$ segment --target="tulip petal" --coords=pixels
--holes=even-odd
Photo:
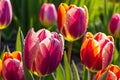
[[[48,72],[48,68],[50,61],[50,55],[46,46],[46,44],[49,44],[50,42],[50,41],[47,37],[45,40],[44,38],[44,42],[43,40],[39,45],[40,45],[38,54],[35,59],[35,62],[36,66],[35,66],[37,71],[40,72],[37,74],[44,75]],[[41,65],[42,65],[42,66],[41,67]]]
[[[39,45],[37,39],[38,41],[38,39],[35,32],[34,32],[32,28],[31,31],[30,29],[25,39],[24,52],[24,56],[26,67],[29,69],[31,69],[33,65],[32,64],[34,60],[38,50],[37,49],[39,48],[37,48]]]
[[[100,47],[98,43],[96,43],[98,42],[92,39],[87,40],[86,38],[85,42],[83,42],[81,50],[81,57],[82,61],[84,64],[85,65],[87,66],[85,67],[92,68],[94,66],[97,61],[98,55],[100,51]],[[100,63],[99,65],[101,66]]]
[[[85,21],[85,13],[83,9],[81,8],[75,7],[73,8],[72,8],[68,11],[66,15],[67,19],[66,18],[65,27],[66,25],[65,29],[67,33],[67,35],[69,35],[74,38],[79,37],[80,35],[80,38],[82,34],[85,33],[86,29],[85,25],[84,27]]]
[[[36,33],[38,37],[40,42],[46,38],[49,37],[51,37],[51,35],[50,31],[49,31],[45,29],[39,29],[41,30],[37,31],[37,33]]]
[[[66,34],[64,30],[64,22],[65,24],[67,9],[68,11],[69,7],[67,4],[63,3],[62,2],[58,8],[58,28],[59,32],[64,33],[62,34],[66,36]]]
[[[114,44],[112,42],[108,42],[103,49],[102,54],[102,68],[108,67],[107,66],[110,62],[112,58],[114,49]]]

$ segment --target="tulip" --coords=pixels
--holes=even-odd
[[[47,27],[53,24],[56,24],[57,20],[57,12],[55,7],[54,4],[50,3],[44,3],[41,8],[39,16],[40,22]]]
[[[101,71],[97,72],[95,80],[102,80],[103,77],[106,73],[106,80],[120,80],[120,68],[116,65],[112,65],[108,66],[108,67]],[[107,72],[108,72],[108,73],[107,74]]]
[[[60,35],[55,32],[51,32],[45,29],[42,29],[36,32],[35,33],[33,29],[30,29],[25,39],[24,50],[24,54],[25,64],[27,68],[28,69],[33,73],[38,76],[42,76],[54,72],[60,62],[62,58],[64,47],[64,41],[62,35]]]
[[[80,55],[82,63],[86,66],[85,67],[91,71],[93,71],[93,72],[101,70],[107,67],[109,64],[112,58],[114,49],[114,41],[112,36],[107,36],[103,33],[100,32],[95,34],[94,36],[93,34],[89,32],[87,33],[86,34],[83,40],[80,52]]]
[[[71,42],[76,40],[80,38],[86,31],[88,22],[88,11],[86,6],[83,7],[85,8],[74,6],[76,5],[72,5],[68,6],[67,4],[63,3],[61,3],[58,8],[58,28],[59,32],[63,35],[66,40]]]
[[[12,9],[11,5],[10,0],[0,0],[0,30],[4,29],[5,28],[11,23],[12,19]]]
[[[20,52],[16,51],[12,53],[6,52],[4,54],[2,60],[2,76],[3,80],[24,80],[24,73],[22,60],[22,56]]]
[[[118,38],[120,38],[120,14],[116,13],[117,14],[114,14],[110,20],[108,27],[108,30],[110,33],[111,34]]]

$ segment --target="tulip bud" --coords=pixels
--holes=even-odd
[[[105,76],[103,75],[106,75],[106,80],[120,80],[120,68],[116,65],[109,65],[108,67],[101,71],[97,72],[95,80],[103,80],[101,79]],[[107,72],[108,72],[108,73],[107,74]]]
[[[76,5],[72,5],[68,6],[67,4],[63,3],[61,3],[58,8],[58,28],[59,32],[63,35],[66,40],[71,42],[76,40],[80,38],[86,31],[88,22],[88,11],[86,6],[83,7],[85,8],[74,6]]]
[[[92,33],[88,32],[85,36],[83,40],[80,52],[80,55],[82,63],[86,66],[85,67],[94,72],[94,71],[98,71],[103,69],[107,67],[109,64],[112,58],[114,49],[114,41],[112,37],[113,36],[107,36],[103,33],[100,32],[94,35]]]
[[[110,20],[108,27],[108,31],[111,32],[109,33],[116,37],[119,38],[120,38],[120,14],[116,14],[118,13],[114,14]]]
[[[22,60],[22,56],[20,52],[16,51],[12,53],[6,52],[4,54],[2,60],[2,76],[3,80],[24,80],[24,73]]]
[[[10,0],[0,0],[0,30],[4,29],[5,28],[11,23],[12,19],[12,9],[11,5]]]
[[[57,18],[57,12],[55,7],[54,4],[50,3],[44,3],[41,8],[39,16],[40,22],[47,27],[51,25],[56,24]]]
[[[62,36],[63,35],[60,35],[55,32],[49,32],[48,30],[44,29],[38,30],[40,31],[34,32],[34,31],[32,28],[27,34],[26,38],[25,39],[24,50],[24,54],[25,64],[28,69],[35,74],[39,76],[40,76],[52,73],[56,69],[62,58],[64,47],[64,40]]]

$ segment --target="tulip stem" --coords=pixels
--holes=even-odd
[[[68,45],[68,55],[67,53],[68,60],[69,65],[70,64],[71,56],[72,46],[72,42],[69,42]]]

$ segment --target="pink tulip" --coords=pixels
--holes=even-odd
[[[63,54],[64,46],[64,41],[62,35],[59,35],[55,32],[49,32],[48,30],[44,29],[38,30],[40,31],[34,32],[34,30],[33,29],[29,30],[29,31],[25,39],[24,50],[24,52],[25,64],[28,69],[37,75],[39,75],[39,76],[51,73],[54,71],[55,71],[55,70],[60,62]]]
[[[113,15],[109,23],[108,27],[108,31],[113,35],[118,38],[120,37],[120,14],[117,14],[117,13]]]
[[[12,9],[11,5],[10,0],[0,0],[0,30],[4,29],[5,28],[11,23],[12,19]]]
[[[22,60],[22,56],[20,52],[16,51],[12,53],[6,52],[4,54],[2,60],[2,74],[3,80],[25,80],[24,75],[23,65]]]
[[[53,25],[51,24],[56,24],[57,18],[57,12],[55,7],[54,4],[50,3],[44,3],[41,8],[39,16],[40,21],[43,25],[48,26]]]
[[[92,33],[88,32],[85,36],[83,40],[81,48],[80,53],[81,60],[85,67],[92,71],[97,71],[101,70],[105,68],[109,65],[113,55],[114,47],[114,41],[112,36],[107,36],[103,33],[100,32],[95,34],[94,36]]]
[[[66,40],[71,42],[76,40],[80,38],[86,31],[88,22],[88,11],[86,6],[83,7],[85,8],[74,6],[76,5],[72,5],[68,6],[67,4],[63,3],[61,3],[58,8],[58,28],[59,32],[63,35]]]

